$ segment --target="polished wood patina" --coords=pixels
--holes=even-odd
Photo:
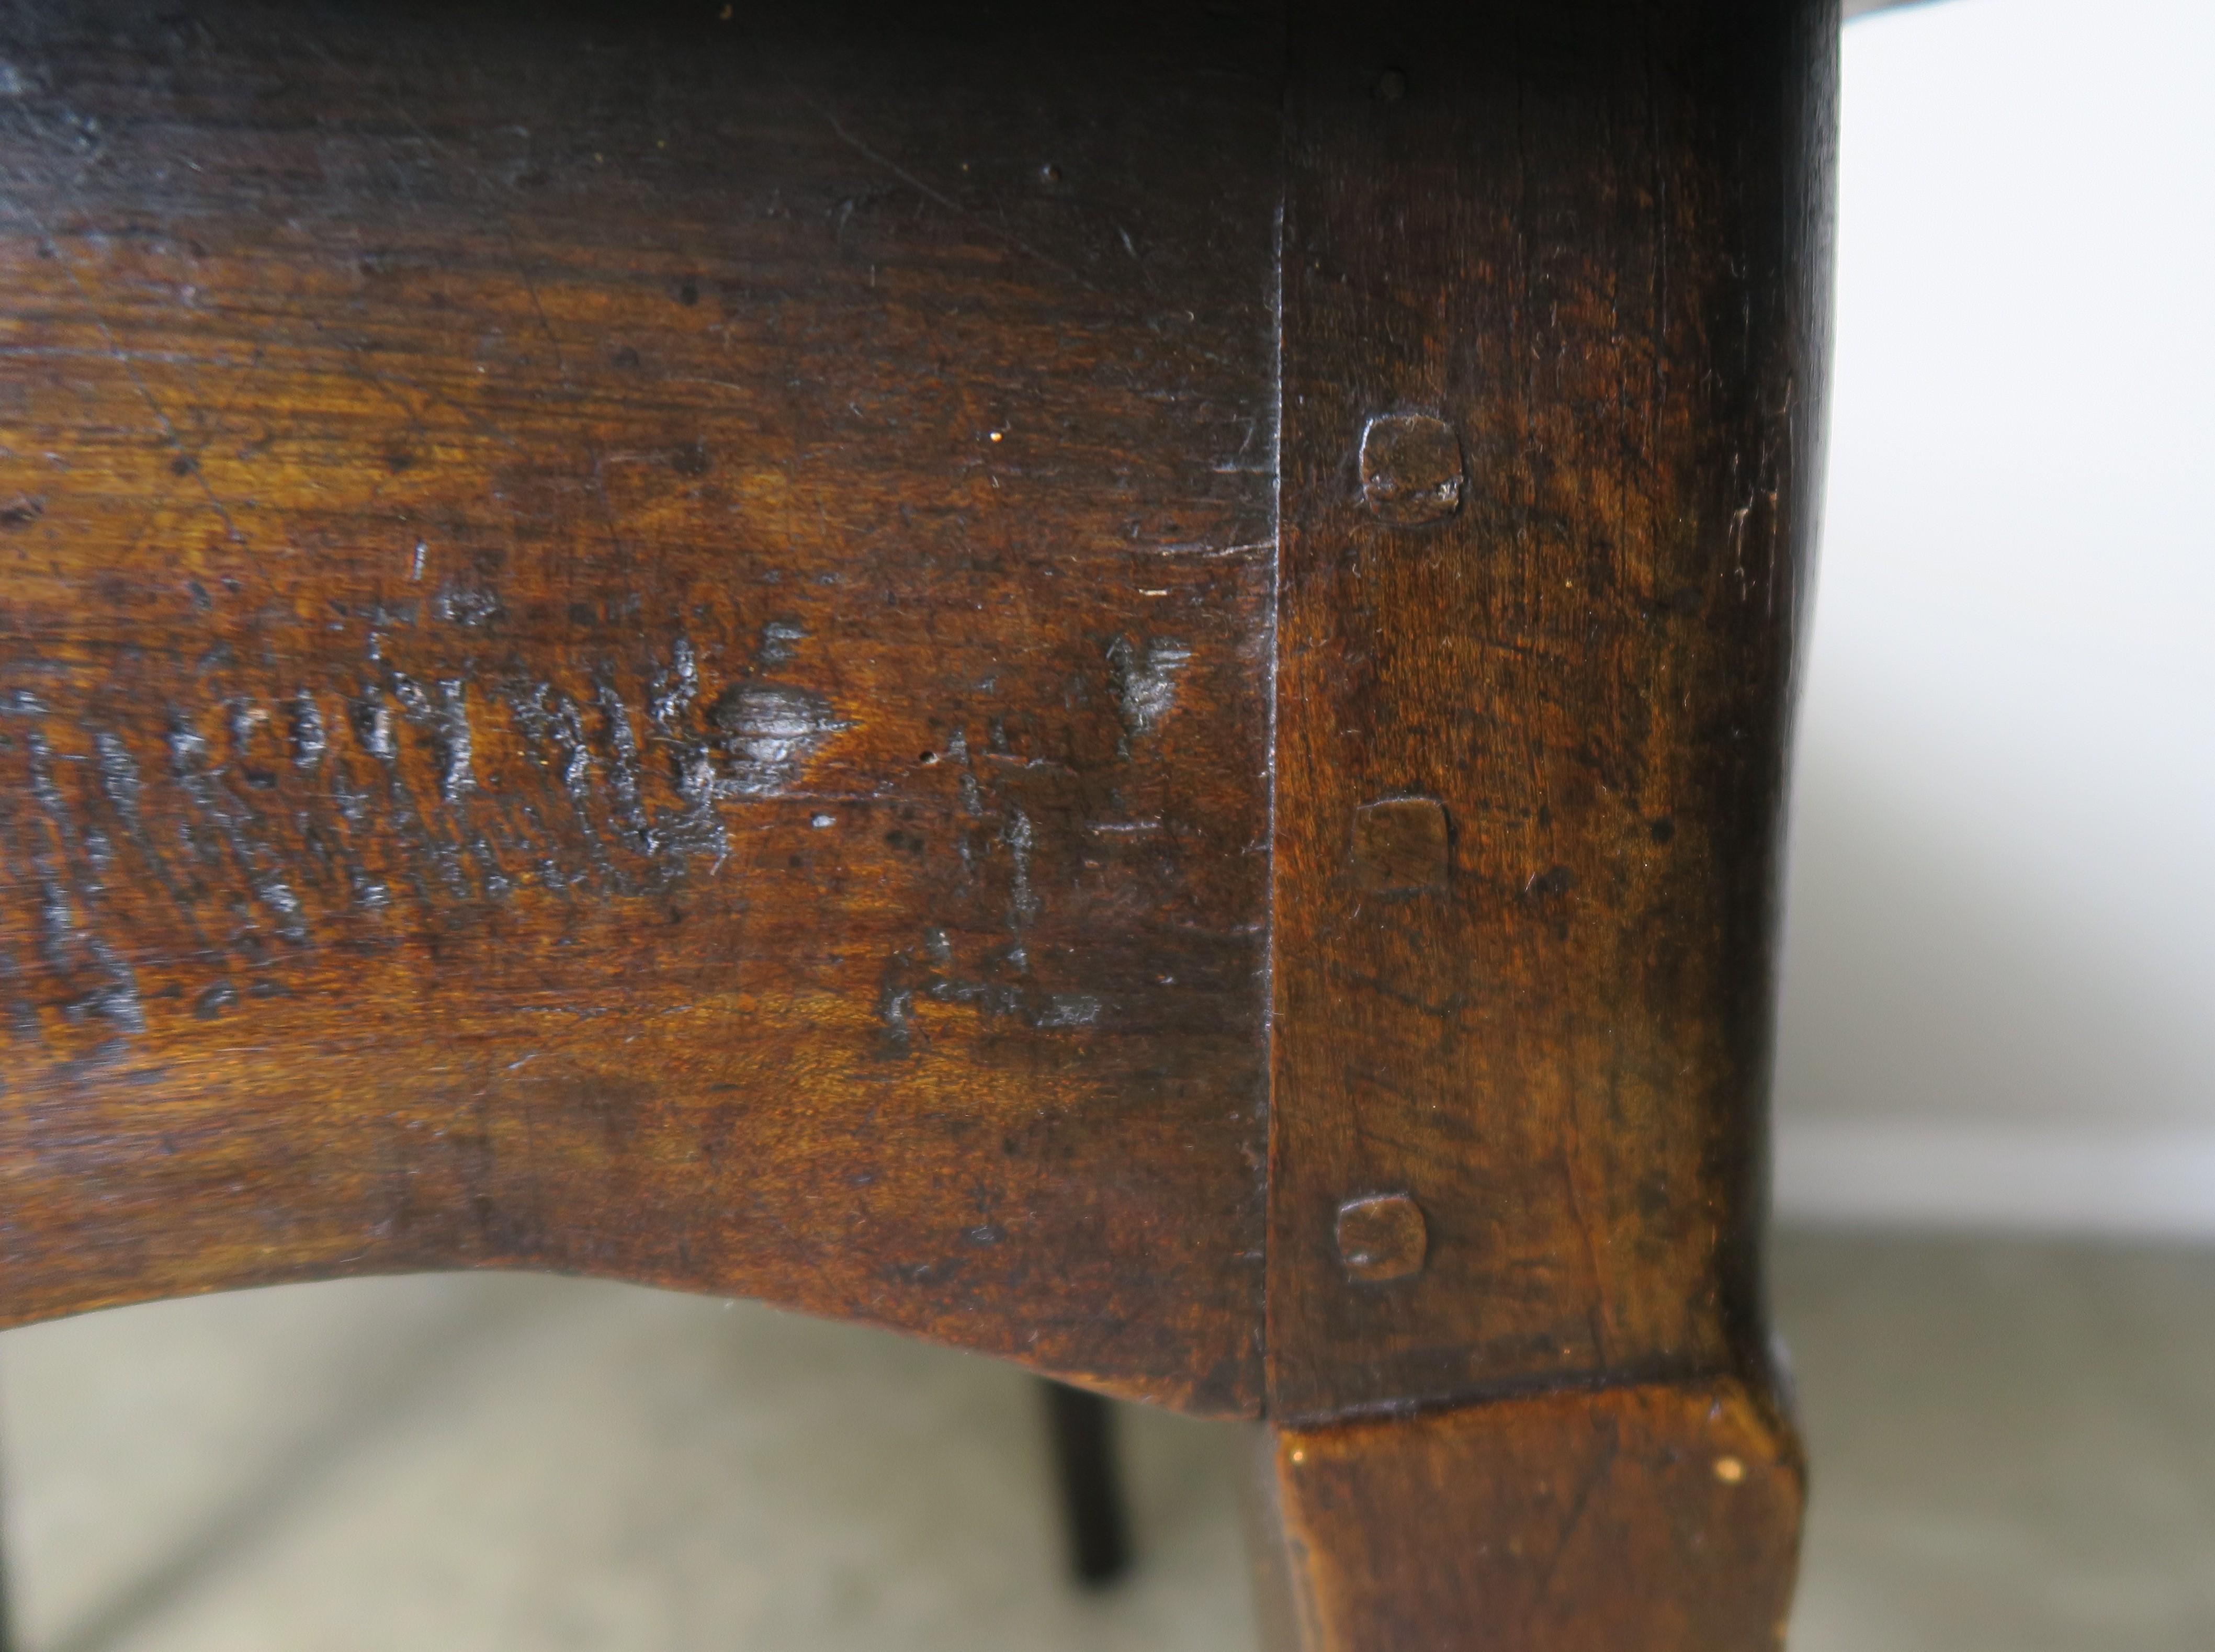
[[[0,1320],[284,1279],[470,1265],[580,1272],[755,1297],[930,1336],[1117,1394],[1271,1424],[1261,1501],[1283,1632],[1315,1652],[1438,1647],[1764,1646],[1788,1594],[1801,1471],[1768,1368],[1758,1267],[1776,844],[1795,648],[1819,475],[1837,5],[1823,0],[1528,0],[1036,9],[71,0],[0,9]]]

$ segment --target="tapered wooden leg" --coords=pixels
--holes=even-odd
[[[1835,0],[1376,0],[1361,7],[1297,0],[1291,9],[1284,255],[1267,1334],[1275,1595],[1263,1613],[1300,1652],[1755,1652],[1780,1640],[1795,1547],[1801,1477],[1789,1430],[1762,1398],[1765,1119],[1779,822],[1798,633],[1819,483],[1838,13]]]
[[[1736,1383],[1555,1393],[1321,1428],[1269,1428],[1261,1440],[1259,1543],[1276,1549],[1256,1556],[1272,1652],[1764,1652],[1782,1644],[1797,1544],[1802,1477],[1793,1439]]]
[[[1111,1402],[1096,1394],[1051,1380],[1042,1381],[1072,1574],[1083,1586],[1096,1588],[1114,1581],[1127,1570],[1130,1559],[1129,1532],[1115,1449],[1114,1418]]]

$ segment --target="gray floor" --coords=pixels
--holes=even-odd
[[[1124,1420],[1144,1561],[1130,1585],[1090,1600],[1062,1586],[1034,1392],[1015,1372],[850,1328],[604,1285],[509,1277],[355,1281],[128,1310],[0,1336],[11,1579],[28,1652],[359,1652],[898,1649],[1095,1652],[1235,1649],[1251,1643],[1228,1431],[1135,1410]],[[1795,1644],[1799,1652],[2186,1652],[2215,1647],[2215,1253],[1795,1237],[1780,1244],[1776,1280],[1819,1471]]]

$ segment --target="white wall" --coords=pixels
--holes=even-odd
[[[1869,16],[1847,28],[1830,497],[1798,754],[1778,1083],[1778,1207],[1785,1218],[2215,1233],[2215,4],[2207,0],[1953,0]]]

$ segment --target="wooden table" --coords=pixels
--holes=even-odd
[[[1778,834],[1796,647],[1820,485],[1837,45],[1836,0],[1594,0],[924,7],[20,0],[0,11],[0,1313],[8,1322],[267,1280],[481,1265],[604,1274],[874,1322],[1196,1414],[1266,1419],[1260,1502],[1279,1637],[1317,1652],[1771,1646],[1788,1600],[1801,1471],[1769,1356],[1760,1267]]]

